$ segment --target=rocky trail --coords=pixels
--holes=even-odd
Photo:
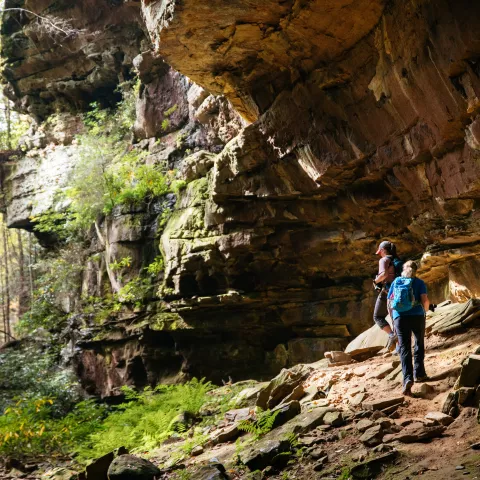
[[[60,480],[75,479],[98,480],[109,479],[263,479],[343,479],[352,478],[407,479],[419,476],[426,479],[441,479],[480,478],[480,427],[477,416],[480,393],[480,329],[462,327],[462,321],[477,314],[479,307],[474,301],[467,304],[444,305],[427,319],[426,358],[428,381],[414,385],[412,398],[401,395],[402,376],[398,354],[382,351],[385,340],[374,327],[354,340],[347,349],[351,353],[329,352],[325,358],[311,365],[298,365],[282,372],[268,383],[245,382],[246,387],[230,402],[234,407],[220,419],[205,405],[200,414],[216,420],[201,433],[208,436],[208,441],[193,445],[188,456],[178,454],[195,432],[195,425],[185,437],[174,436],[158,449],[138,456],[125,455],[126,451],[112,453],[93,462],[84,473],[77,475],[67,465],[50,470],[44,466],[29,474],[20,466],[2,474],[1,478],[47,478]],[[262,431],[245,430],[242,426],[263,416],[269,426]],[[211,395],[226,395],[234,387],[226,385],[214,391]],[[439,324],[457,325],[447,333],[439,333]],[[270,412],[262,415],[257,407]],[[115,465],[119,473],[112,470]]]

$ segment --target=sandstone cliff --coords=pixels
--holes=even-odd
[[[129,312],[84,338],[78,358],[80,375],[91,391],[108,395],[124,382],[143,384],[175,378],[178,373],[219,378],[258,376],[298,363],[318,360],[326,350],[340,348],[371,324],[372,296],[370,279],[376,267],[375,248],[380,238],[395,240],[402,255],[422,259],[422,276],[429,284],[434,302],[450,297],[461,300],[478,296],[479,228],[478,218],[480,134],[478,5],[469,1],[367,1],[339,2],[267,1],[260,7],[243,0],[227,7],[221,2],[174,1],[112,2],[35,2],[12,0],[6,6],[67,19],[75,32],[60,38],[40,34],[33,14],[17,10],[4,12],[3,31],[7,92],[20,109],[37,118],[36,149],[9,172],[2,188],[7,192],[6,214],[11,227],[32,228],[29,217],[52,206],[50,165],[58,165],[58,182],[66,181],[69,166],[75,163],[76,118],[93,100],[108,105],[116,102],[116,86],[139,72],[141,84],[134,141],[141,144],[151,158],[163,158],[182,173],[189,186],[178,197],[161,200],[176,206],[160,240],[165,266],[162,290],[144,312]],[[101,238],[91,240],[103,260],[87,267],[83,289],[101,291],[100,279],[113,289],[116,280],[106,271],[111,259],[130,254],[139,270],[154,247],[159,209],[124,212],[103,219]],[[52,128],[39,126],[55,112],[62,112],[69,126]],[[178,105],[167,132],[160,127],[163,113],[174,105]],[[176,145],[179,133],[187,145]]]

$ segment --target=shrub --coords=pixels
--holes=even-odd
[[[45,255],[43,259],[36,263],[33,268],[37,273],[37,284],[42,286],[34,292],[32,304],[29,311],[25,313],[15,327],[16,333],[27,334],[38,328],[44,328],[48,330],[57,330],[62,327],[68,317],[59,304],[59,297],[68,298],[73,302],[81,287],[81,274],[84,270],[83,257],[83,250],[79,244],[72,243],[65,247]]]
[[[43,348],[37,344],[28,343],[16,348],[11,348],[0,352],[0,411],[13,404],[15,399],[34,400],[42,398],[51,398],[55,400],[52,409],[54,416],[60,416],[66,414],[71,408],[73,404],[80,400],[78,383],[71,371],[59,368],[56,361],[58,356],[56,352]]]
[[[54,402],[51,398],[39,398],[35,399],[19,399],[15,405],[6,409],[4,414],[0,416],[0,455],[13,455],[38,459],[42,455],[65,455],[70,453],[94,431],[98,429],[104,416],[105,409],[91,401],[80,402],[70,413],[61,419],[55,419],[52,414]]]

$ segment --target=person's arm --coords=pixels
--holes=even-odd
[[[393,310],[391,306],[391,299],[395,282],[395,280],[390,287],[390,288],[387,294],[387,309],[391,319],[392,319],[393,322]]]
[[[380,283],[387,279],[388,275],[388,270],[390,263],[388,259],[386,258],[382,258],[379,262],[379,272],[375,278],[374,282],[376,283]]]
[[[421,295],[421,303],[423,307],[425,312],[427,312],[428,311],[430,306],[430,302],[426,293],[422,294]]]

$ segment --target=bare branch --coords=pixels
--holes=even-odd
[[[34,16],[37,20],[37,31],[41,34],[45,34],[55,39],[60,36],[64,40],[76,36],[83,31],[75,28],[74,28],[69,20],[58,17],[50,16],[43,16],[29,10],[22,8],[7,8],[2,10],[3,12],[12,11],[18,11],[25,12]]]

